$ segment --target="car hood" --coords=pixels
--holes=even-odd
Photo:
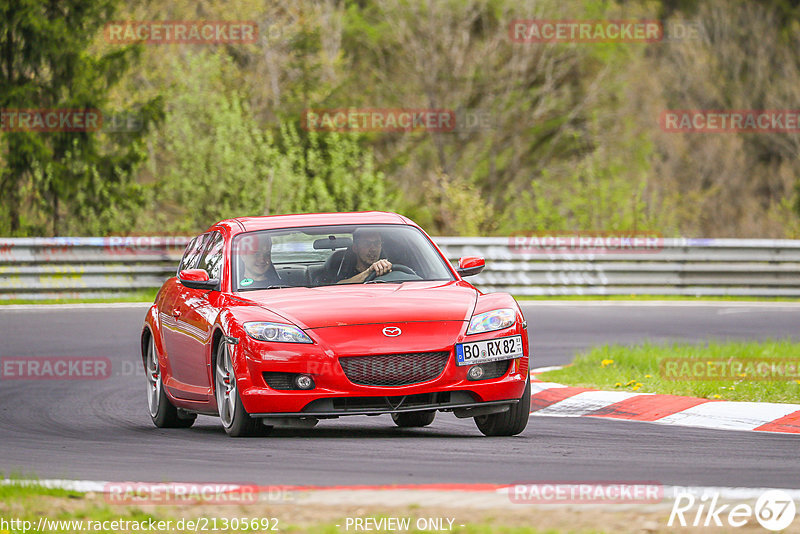
[[[282,316],[304,329],[337,326],[414,321],[468,321],[474,309],[478,293],[474,288],[463,282],[407,282],[400,284],[356,284],[305,288],[301,287],[255,291],[239,293],[239,297],[247,299]]]

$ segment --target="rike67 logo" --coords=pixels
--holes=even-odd
[[[668,521],[668,526],[685,526],[700,527],[717,526],[742,527],[754,519],[764,528],[771,531],[780,531],[786,529],[794,520],[796,513],[796,505],[791,495],[781,490],[768,490],[759,497],[754,506],[743,503],[720,503],[720,492],[708,492],[698,496],[690,492],[682,492],[677,494]]]

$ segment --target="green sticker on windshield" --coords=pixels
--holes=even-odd
[[[240,281],[240,286],[249,286],[249,285],[253,284],[254,280],[249,278],[245,278]]]

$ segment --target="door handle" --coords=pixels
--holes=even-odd
[[[182,312],[178,309],[174,309],[172,312],[172,316],[177,319],[178,318],[180,317],[181,313]]]

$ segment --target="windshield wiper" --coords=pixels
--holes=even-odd
[[[276,289],[289,288],[293,286],[285,285],[271,285],[263,289]]]

